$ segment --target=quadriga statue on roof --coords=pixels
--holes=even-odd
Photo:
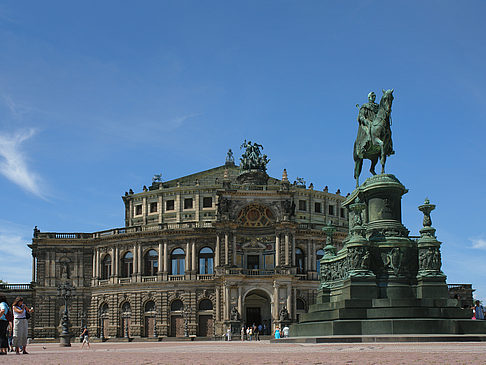
[[[382,166],[381,174],[385,173],[385,165],[387,156],[394,154],[391,132],[391,108],[393,100],[393,89],[390,90],[383,90],[383,94],[379,104],[375,104],[376,95],[373,91],[368,94],[368,102],[359,107],[358,124],[358,134],[354,146],[353,156],[355,163],[354,176],[356,180],[356,187],[359,187],[359,177],[362,169],[363,159],[369,159],[371,162],[370,172],[376,176],[375,167],[379,158]]]
[[[260,149],[263,150],[263,146],[259,144],[248,141],[247,143],[246,138],[244,142],[239,149],[246,148],[240,159],[241,165],[242,170],[258,170],[264,172],[266,171],[266,166],[270,160],[268,159],[267,155],[261,153]]]

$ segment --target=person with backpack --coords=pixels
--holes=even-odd
[[[10,309],[7,303],[7,299],[6,299],[5,295],[0,295],[0,355],[7,355],[8,348],[7,329],[9,323],[7,317],[8,312],[10,312]]]

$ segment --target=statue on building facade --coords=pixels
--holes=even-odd
[[[369,159],[371,162],[370,172],[376,176],[375,167],[379,159],[382,166],[381,174],[385,173],[386,157],[394,154],[391,132],[391,108],[393,100],[393,89],[390,90],[383,90],[383,95],[379,104],[375,104],[376,95],[373,91],[368,94],[368,102],[359,107],[358,122],[358,134],[354,146],[353,155],[355,162],[354,176],[356,180],[356,186],[359,186],[359,177],[362,167],[363,159]]]
[[[239,321],[240,319],[240,315],[236,307],[237,306],[233,306],[231,310],[230,317],[231,320],[234,321]]]
[[[225,162],[226,165],[234,165],[234,157],[233,153],[231,149],[229,149],[227,153],[226,159]]]
[[[289,313],[286,307],[287,306],[283,306],[279,313],[279,320],[282,321],[288,321],[289,319]]]
[[[263,151],[263,146],[259,144],[245,141],[240,148],[246,148],[240,159],[241,165],[242,170],[256,170],[266,172],[266,166],[270,160],[268,159],[267,155],[261,153],[261,148]]]

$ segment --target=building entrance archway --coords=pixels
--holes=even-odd
[[[250,291],[245,295],[244,302],[244,308],[242,312],[244,322],[246,326],[250,326],[254,324],[258,326],[258,325],[262,324],[269,332],[271,327],[272,322],[271,320],[272,316],[271,309],[271,299],[268,293],[260,289],[255,289]]]

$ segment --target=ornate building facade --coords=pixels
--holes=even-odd
[[[294,321],[314,303],[319,285],[318,271],[327,235],[321,229],[330,223],[335,227],[334,240],[339,248],[348,232],[348,213],[341,205],[345,198],[338,194],[314,190],[312,184],[308,188],[303,181],[289,183],[285,169],[281,180],[269,177],[266,172],[267,157],[260,152],[261,145],[244,142],[245,151],[237,167],[230,149],[224,165],[163,183],[159,176],[154,177],[152,185],[136,194],[131,190],[123,196],[125,207],[125,226],[96,233],[60,233],[35,231],[31,246],[33,258],[33,299],[36,310],[32,325],[33,337],[58,337],[63,306],[57,298],[57,287],[68,280],[76,289],[70,304],[70,319],[75,331],[86,324],[93,334],[107,338],[125,337],[195,336],[210,337],[223,334],[231,323],[265,325],[269,332],[283,321]]]

